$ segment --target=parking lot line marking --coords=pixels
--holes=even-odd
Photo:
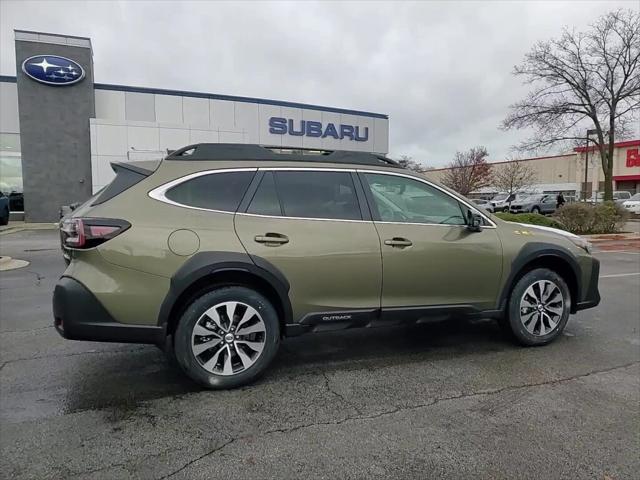
[[[640,272],[633,272],[631,273],[621,273],[617,274],[601,275],[600,278],[610,278],[621,277],[632,276],[636,276],[640,275]]]
[[[625,250],[614,250],[610,251],[602,250],[604,251],[599,251],[593,252],[597,254],[606,253],[623,253],[633,255],[640,255],[640,252],[633,252]]]

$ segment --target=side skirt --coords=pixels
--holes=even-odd
[[[469,317],[478,318],[499,318],[503,313],[498,310],[484,310],[469,304],[460,304],[458,305],[418,306],[406,307],[394,307],[379,309],[358,309],[342,311],[320,312],[313,312],[306,315],[297,323],[285,325],[285,336],[290,337],[312,332],[320,332],[340,330],[355,328],[368,328],[408,324],[416,324],[444,320],[451,318]]]

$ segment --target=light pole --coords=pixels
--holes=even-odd
[[[584,187],[584,194],[583,201],[586,202],[587,200],[587,192],[588,172],[588,168],[589,164],[588,161],[589,143],[589,139],[590,135],[593,135],[597,133],[597,129],[588,129],[587,132],[586,139],[585,160],[585,164]]]

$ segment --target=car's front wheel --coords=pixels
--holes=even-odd
[[[534,206],[531,211],[532,213],[536,213],[539,214],[540,212],[540,208],[536,206]]]
[[[530,346],[547,344],[559,336],[564,329],[569,318],[571,307],[571,298],[569,289],[563,278],[553,271],[545,268],[539,268],[528,272],[518,280],[511,293],[508,306],[508,316],[507,320],[509,328],[518,342],[524,345]]]
[[[279,323],[276,311],[269,301],[259,293],[246,287],[235,286],[221,288],[205,294],[193,301],[187,308],[180,319],[175,335],[174,346],[177,361],[188,376],[205,387],[217,389],[232,388],[249,383],[263,373],[274,357],[278,349],[280,340]]]

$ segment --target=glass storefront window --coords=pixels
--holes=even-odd
[[[0,133],[0,190],[10,198],[10,211],[24,211],[23,190],[23,183],[21,159],[20,135],[15,133]]]

